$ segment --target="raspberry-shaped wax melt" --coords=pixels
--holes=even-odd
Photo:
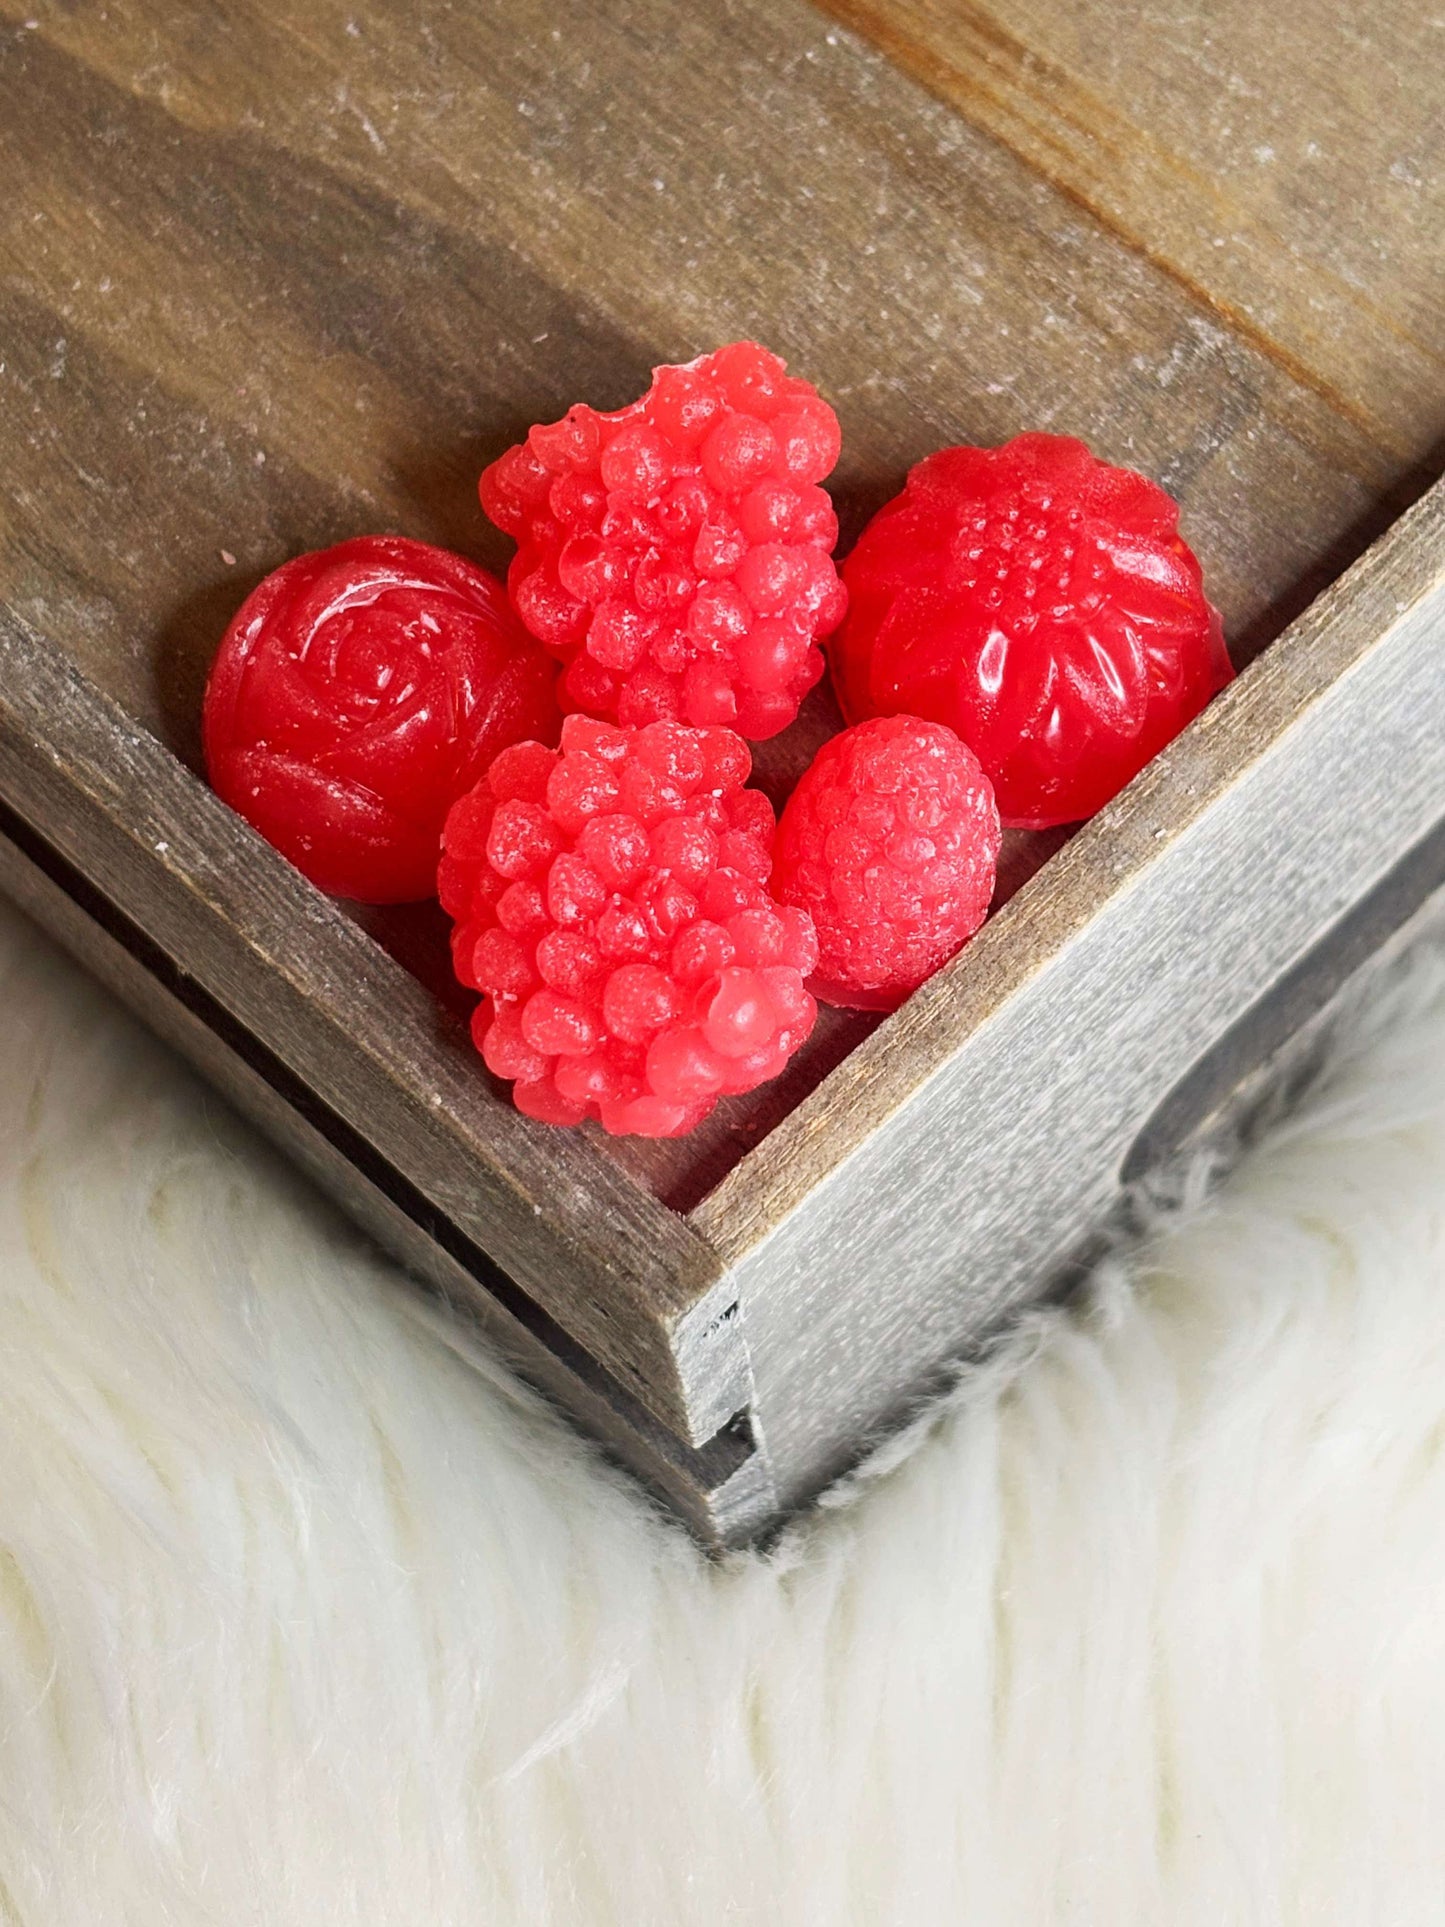
[[[992,781],[1005,825],[1036,828],[1082,820],[1105,805],[1232,677],[1219,618],[1204,596],[1198,562],[1178,533],[1176,503],[1144,476],[1100,462],[1076,439],[1028,433],[996,449],[952,447],[928,457],[910,472],[905,490],[872,519],[843,567],[849,594],[849,618],[830,650],[840,701],[850,722],[876,714],[909,713],[944,722],[970,744]]]
[[[400,537],[364,537],[296,558],[269,575],[246,600],[225,634],[210,674],[204,705],[204,745],[209,777],[218,794],[319,887],[332,894],[378,904],[433,897],[446,811],[506,746],[524,738],[555,739],[559,723],[552,664],[517,622],[496,579],[455,555]]]
[[[729,725],[751,740],[769,737],[787,725],[824,667],[816,643],[841,620],[846,601],[832,558],[838,523],[821,481],[837,460],[840,442],[837,417],[806,380],[788,376],[783,361],[752,343],[740,341],[683,366],[659,367],[644,398],[611,414],[578,403],[560,422],[538,426],[482,473],[479,490],[486,512],[519,546],[508,579],[523,623],[566,664],[561,686],[563,708],[632,725],[673,718],[689,725]]]
[[[1002,832],[991,786],[973,753],[945,726],[902,715],[863,722],[826,741],[784,807],[776,841],[773,891],[779,901],[808,911],[816,928],[820,959],[810,986],[826,1003],[891,1010],[954,954],[984,921],[993,893]]]
[[[745,1092],[776,1075],[808,1035],[817,1012],[803,981],[817,963],[816,939],[806,913],[774,905],[767,890],[775,819],[765,796],[743,786],[751,768],[747,745],[728,728],[691,729],[665,721],[634,729],[572,715],[563,724],[560,753],[532,743],[508,749],[448,817],[438,881],[443,905],[455,921],[453,957],[460,980],[484,994],[472,1030],[488,1068],[512,1083],[517,1108],[548,1123],[572,1125],[592,1117],[613,1134],[676,1136],[698,1124],[722,1095]]]

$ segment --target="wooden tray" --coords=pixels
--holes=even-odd
[[[1441,669],[1445,502],[1428,496],[1319,601],[1304,605],[1423,486],[1438,430],[1438,258],[1421,265],[1423,176],[1389,202],[1396,164],[1323,82],[1289,100],[1291,142],[1355,140],[1355,191],[1379,186],[1371,298],[1350,295],[1351,228],[1242,198],[1212,285],[1190,253],[1220,209],[1220,163],[1144,141],[1132,160],[1119,131],[1192,84],[1184,57],[1142,102],[1088,89],[977,14],[920,5],[856,15],[952,104],[937,103],[886,59],[803,6],[446,9],[128,6],[19,12],[0,0],[0,451],[0,881],[225,1088],[420,1274],[439,1286],[712,1541],[750,1538],[815,1491],[1017,1305],[1047,1288],[1131,1174],[1176,1146],[1445,879],[1445,676]],[[930,446],[1052,425],[1157,475],[1178,495],[1245,676],[1104,815],[1071,839],[1013,839],[998,914],[958,961],[886,1023],[833,1013],[787,1077],[674,1146],[550,1131],[518,1116],[476,1064],[434,911],[355,915],[321,897],[214,800],[196,775],[198,694],[219,632],[247,589],[287,554],[369,528],[394,528],[503,562],[474,500],[481,463],[579,394],[610,407],[639,389],[649,366],[748,331],[770,340],[835,400],[846,432],[836,497],[850,531]],[[759,761],[779,794],[832,720],[823,696]],[[1239,62],[1267,35],[1279,101],[1312,65],[1253,17],[1229,24]],[[1245,240],[1262,275],[1253,312],[1232,282]],[[1429,32],[1401,14],[1385,36],[1393,58]],[[1023,111],[1036,87],[1056,135]],[[1030,32],[1063,32],[1039,0]],[[1166,212],[1147,235],[1151,180]]]

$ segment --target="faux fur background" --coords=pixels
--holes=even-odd
[[[1423,958],[1353,1036],[1321,1093],[1208,1204],[1162,1235],[1132,1277],[1115,1268],[1085,1313],[1042,1320],[928,1427],[768,1559],[709,1568],[530,1397],[455,1358],[395,1280],[206,1093],[10,914],[0,911],[0,1912],[7,1927],[684,1926],[998,1923],[1439,1922],[1445,1890],[1445,970]]]

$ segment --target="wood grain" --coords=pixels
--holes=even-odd
[[[777,1508],[768,1468],[741,1428],[731,1426],[699,1449],[689,1449],[476,1251],[436,1235],[435,1214],[344,1125],[261,1049],[156,953],[154,945],[25,825],[0,806],[0,887],[275,1141],[288,1162],[341,1200],[350,1217],[437,1295],[445,1311],[433,1321],[438,1334],[484,1368],[498,1356],[530,1383],[575,1414],[607,1454],[644,1483],[709,1546],[740,1544],[771,1523]],[[478,1362],[478,1335],[486,1348]]]
[[[1445,485],[1439,486],[992,921],[966,951],[888,1020],[693,1213],[693,1221],[735,1266],[764,1430],[786,1504],[837,1473],[872,1427],[936,1380],[943,1361],[978,1343],[1039,1292],[1117,1199],[1123,1168],[1142,1128],[1199,1061],[1414,850],[1438,850],[1445,805]]]
[[[474,498],[477,470],[534,420],[637,393],[650,366],[749,332],[776,345],[838,405],[846,439],[835,491],[848,532],[938,443],[1053,426],[1155,475],[1178,496],[1239,661],[1254,657],[1423,482],[1440,429],[1438,261],[1427,249],[1434,177],[1364,122],[1364,96],[1295,49],[1297,80],[1270,91],[1288,26],[1222,13],[1232,73],[1258,72],[1234,122],[1280,163],[1241,176],[1220,119],[1198,111],[1210,26],[1183,0],[1156,0],[1146,60],[1098,5],[1066,23],[1059,0],[1024,0],[1015,33],[981,9],[907,0],[841,0],[888,57],[795,0],[680,8],[669,0],[507,0],[503,6],[230,0],[201,10],[173,0],[0,4],[0,786],[12,809],[427,1200],[440,1226],[498,1262],[538,1311],[676,1435],[699,1448],[751,1403],[766,1447],[729,1466],[735,1519],[756,1514],[772,1465],[795,1498],[947,1350],[1025,1288],[1047,1211],[1074,1222],[1115,1177],[1114,1138],[1085,1106],[1097,1158],[1078,1195],[1031,1161],[1024,1127],[1058,1146],[1045,1078],[1076,1090],[1069,973],[1134,968],[1129,919],[1157,890],[1184,964],[1189,862],[1211,889],[1243,848],[1234,799],[1265,778],[1302,797],[1319,775],[1295,750],[1426,592],[1438,498],[1092,827],[1034,876],[1053,843],[1011,848],[1003,911],[961,960],[889,1022],[833,1017],[788,1078],[668,1147],[549,1132],[516,1115],[464,1046],[435,914],[351,917],[313,892],[196,781],[198,699],[215,639],[249,587],[290,553],[386,527],[504,562]],[[1217,1025],[1333,907],[1315,892],[1329,819],[1318,813],[1300,876],[1248,849],[1282,916],[1198,1022]],[[1357,885],[1422,800],[1432,685],[1399,724],[1401,786],[1340,888]],[[1018,1241],[960,1296],[943,1276],[986,1199],[1027,1181]],[[761,781],[780,795],[831,716],[826,695],[760,761]],[[1299,113],[1333,143],[1318,206],[1281,131]],[[1035,1083],[1005,1130],[982,1129],[972,1096],[1025,1066]],[[1373,46],[1424,66],[1410,16],[1393,0]],[[1422,82],[1407,81],[1398,138],[1423,152],[1431,124]],[[1342,198],[1370,193],[1375,227],[1340,239]]]
[[[0,534],[0,595],[194,766],[199,689],[217,634],[249,585],[284,556],[356,530],[389,526],[503,560],[474,500],[477,469],[534,418],[553,416],[579,394],[609,405],[636,391],[649,364],[751,330],[778,344],[836,400],[847,435],[837,494],[849,527],[896,485],[907,463],[946,438],[997,439],[1030,424],[1073,429],[1175,489],[1240,653],[1249,654],[1364,538],[1402,477],[1400,461],[1202,303],[994,142],[792,0],[701,9],[510,0],[505,9],[232,3],[199,11],[170,0],[119,0],[103,9],[0,3],[0,145],[8,190],[0,207],[0,431],[10,494]],[[840,1018],[824,1026],[787,1087],[723,1108],[709,1129],[671,1146],[599,1145],[663,1200],[690,1207],[867,1028]],[[436,983],[447,969],[439,945],[417,947],[414,921],[371,918],[377,938]],[[784,775],[805,751],[808,725],[770,755]]]
[[[219,616],[245,577],[227,578],[221,546],[248,572],[356,524],[394,521],[500,555],[471,494],[476,468],[528,421],[583,393],[611,403],[633,391],[650,361],[750,327],[770,335],[827,388],[846,413],[845,506],[876,501],[907,461],[950,434],[993,438],[1025,425],[1078,427],[1179,492],[1233,631],[1244,636],[1394,479],[1394,466],[1270,360],[1221,331],[1208,310],[1003,151],[796,7],[547,6],[514,0],[504,11],[231,5],[201,13],[159,0],[80,10],[41,5],[28,15],[7,0],[4,51],[9,442],[22,457],[11,567],[40,550],[50,590],[70,572],[90,588],[91,667],[193,752],[193,696]],[[154,661],[157,616],[180,623]],[[44,526],[46,500],[80,520]]]
[[[866,36],[1099,219],[1111,233],[1177,279],[1232,335],[1251,342],[1402,462],[1440,462],[1445,420],[1445,17],[1421,0],[1380,0],[1365,9],[1343,0],[1303,0],[1284,8],[1245,0],[1159,0],[1133,9],[1048,0],[823,0],[824,9]]]
[[[429,994],[153,739],[136,728],[65,659],[13,617],[0,616],[0,794],[213,998],[416,1186],[442,1220],[479,1246],[636,1397],[693,1444],[702,1444],[750,1400],[747,1364],[716,1255],[694,1231],[632,1182],[585,1137],[531,1125],[479,1074],[463,1032],[443,1023]]]
[[[1246,671],[1107,808],[1077,832],[952,961],[881,1025],[691,1213],[691,1220],[727,1261],[736,1263],[830,1178],[943,1068],[1021,997],[1102,916],[1177,852],[1244,779],[1337,685],[1384,649],[1404,615],[1435,606],[1445,573],[1445,486],[1437,485],[1281,639]],[[1380,788],[1420,786],[1420,773],[1383,755],[1371,732],[1361,747],[1376,759],[1363,788],[1335,804],[1339,815],[1370,815]],[[1413,720],[1430,751],[1430,726],[1445,703],[1445,654],[1434,640],[1415,644],[1410,666],[1422,681],[1422,709]],[[1291,771],[1317,808],[1325,807],[1329,774],[1297,761]],[[1288,808],[1302,836],[1308,807],[1297,798]]]

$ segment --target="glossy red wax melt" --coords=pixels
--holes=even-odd
[[[993,784],[1004,824],[1032,829],[1076,821],[1095,813],[1195,716],[1232,675],[1218,616],[1204,596],[1199,563],[1179,535],[1177,504],[1149,479],[1096,459],[1081,441],[1030,433],[994,449],[955,446],[929,456],[910,472],[905,490],[872,519],[843,567],[851,604],[846,622],[830,649],[840,701],[849,720],[901,711],[947,724],[974,750]]]
[[[500,583],[464,559],[410,539],[376,535],[298,557],[268,576],[247,599],[228,629],[211,671],[204,707],[204,745],[210,781],[221,796],[320,888],[336,895],[378,904],[434,896],[442,826],[447,810],[506,746],[524,738],[554,740],[559,724],[552,663],[513,616]]]
[[[892,1010],[958,950],[985,919],[994,890],[1002,831],[992,789],[975,755],[948,728],[915,717],[895,716],[864,721],[825,742],[784,807],[775,847],[773,890],[778,900],[807,910],[818,934],[819,960],[810,988],[827,1003]]]
[[[813,928],[805,912],[775,905],[767,892],[775,819],[765,796],[744,786],[751,760],[744,741],[726,728],[690,729],[667,721],[631,729],[573,715],[563,725],[560,751],[528,743],[508,750],[448,816],[438,880],[443,906],[455,920],[452,954],[460,981],[484,993],[472,1030],[489,1069],[513,1083],[514,1102],[526,1114],[559,1126],[596,1118],[609,1133],[672,1137],[693,1128],[724,1095],[749,1091],[778,1073],[812,1029],[816,1007],[803,982],[818,960]]]
[[[846,602],[832,559],[838,524],[821,482],[837,460],[840,440],[836,415],[806,381],[787,374],[784,362],[754,343],[738,342],[685,365],[658,368],[646,396],[611,414],[578,403],[561,421],[535,427],[480,477],[485,510],[519,545],[508,580],[523,623],[565,663],[560,692],[566,709],[634,725],[670,717],[689,725],[727,725],[756,740],[786,727],[824,666],[816,643],[840,621]]]

